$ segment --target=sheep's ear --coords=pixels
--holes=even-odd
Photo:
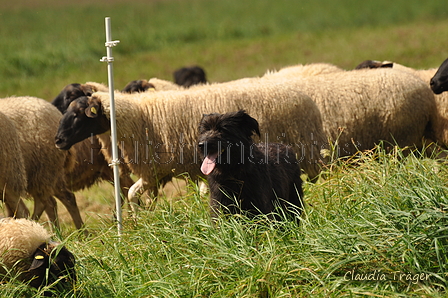
[[[28,270],[34,270],[40,267],[46,263],[47,263],[48,259],[48,257],[46,253],[42,250],[45,248],[45,244],[43,244],[35,251],[32,262]]]
[[[389,63],[384,63],[379,67],[382,68],[393,68],[393,62],[387,62]]]
[[[81,86],[81,90],[82,90],[85,96],[90,96],[95,92],[97,91],[94,86],[86,85],[87,84],[82,84]]]
[[[86,108],[85,113],[89,118],[95,118],[99,115],[98,114],[100,108],[98,104],[91,104]]]

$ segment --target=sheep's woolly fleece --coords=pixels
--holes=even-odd
[[[0,110],[15,124],[19,137],[28,177],[28,191],[38,193],[53,193],[59,177],[64,177],[65,170],[72,170],[75,164],[75,149],[65,152],[57,149],[54,144],[54,137],[56,134],[61,114],[55,107],[45,100],[33,97],[28,97],[9,97],[0,99]]]
[[[21,152],[19,140],[15,126],[9,118],[0,112],[0,140],[7,140],[0,143],[0,167],[2,174],[0,178],[2,193],[2,198],[4,198],[7,206],[9,202],[13,203],[18,201],[25,193],[25,190],[27,183],[24,161]],[[8,216],[12,216],[12,214],[8,214]]]
[[[312,98],[318,106],[322,116],[324,129],[327,135],[333,142],[337,140],[339,145],[340,155],[351,155],[360,150],[371,149],[382,140],[402,147],[415,145],[421,148],[424,135],[430,138],[431,133],[426,130],[434,120],[436,113],[436,106],[434,98],[430,89],[423,81],[414,75],[388,68],[367,69],[348,71],[342,71],[325,74],[309,76],[301,76],[297,84],[297,88]],[[265,80],[271,80],[271,76],[266,76]]]
[[[108,92],[109,90],[108,86],[104,84],[95,82],[88,81],[90,82],[86,82],[85,85],[89,86],[92,90],[94,92]]]
[[[263,76],[266,78],[272,78],[280,76],[281,77],[293,77],[304,76],[302,77],[314,76],[323,74],[327,74],[337,72],[344,71],[344,70],[332,64],[324,63],[310,63],[312,64],[301,65],[303,64],[289,66],[282,68],[277,71],[269,71]]]
[[[33,255],[33,254],[39,246],[50,241],[50,235],[39,223],[25,219],[20,219],[4,218],[0,220],[0,249],[1,263],[8,268],[12,268],[20,260],[26,259]],[[3,269],[0,265],[0,271]]]
[[[180,90],[185,89],[185,88],[176,84],[172,82],[156,78],[151,78],[151,79],[147,81],[154,86],[153,90],[148,90],[147,92],[154,91],[154,90],[157,91],[176,90]]]
[[[54,203],[50,198],[55,195],[66,206],[73,218],[78,228],[82,226],[82,220],[77,207],[74,203],[75,199],[73,193],[68,191],[66,181],[66,173],[72,170],[75,164],[76,154],[76,150],[73,148],[68,151],[64,151],[60,150],[55,147],[54,140],[60,120],[62,116],[58,109],[48,102],[40,98],[26,96],[22,97],[9,97],[0,99],[0,109],[15,125],[20,142],[21,151],[24,161],[27,178],[27,193],[34,198],[35,208],[33,219],[38,219],[45,209],[52,222],[56,223],[56,218]],[[49,210],[53,214],[48,214]]]
[[[433,140],[446,147],[448,147],[448,92],[444,92],[444,93],[436,95],[432,94],[435,98],[437,113],[434,120],[432,124],[433,130]],[[418,77],[422,80],[429,86],[431,78],[434,76],[438,69],[439,68],[421,69],[414,69],[397,63],[393,63],[393,69],[404,72],[414,75]]]

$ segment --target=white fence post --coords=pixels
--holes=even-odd
[[[108,66],[108,81],[110,100],[110,114],[111,130],[112,152],[112,160],[110,166],[113,166],[114,180],[115,199],[116,205],[116,214],[118,229],[118,235],[121,236],[123,227],[122,224],[122,219],[121,200],[120,191],[119,168],[119,163],[117,141],[116,119],[115,114],[114,86],[113,67],[113,63],[114,59],[112,55],[112,47],[116,46],[120,42],[117,40],[112,42],[111,35],[111,26],[110,17],[106,17],[105,20],[106,38],[106,42],[105,44],[107,52],[107,56],[101,58],[100,62],[107,62]]]

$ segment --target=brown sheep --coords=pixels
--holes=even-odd
[[[29,195],[34,198],[34,210],[32,218],[37,220],[45,210],[48,216],[54,225],[58,227],[57,212],[57,208],[53,196],[57,197],[66,207],[74,221],[75,225],[78,229],[84,225],[78,209],[75,196],[67,187],[65,174],[73,169],[76,154],[75,150],[63,152],[56,148],[53,141],[61,115],[55,107],[45,100],[33,97],[10,97],[0,99],[0,109],[14,124],[16,128],[19,140],[27,177],[27,183],[26,190]]]

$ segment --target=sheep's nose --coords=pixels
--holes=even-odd
[[[55,143],[57,147],[59,145],[64,142],[63,141],[61,138],[60,138],[56,137],[55,139]]]

